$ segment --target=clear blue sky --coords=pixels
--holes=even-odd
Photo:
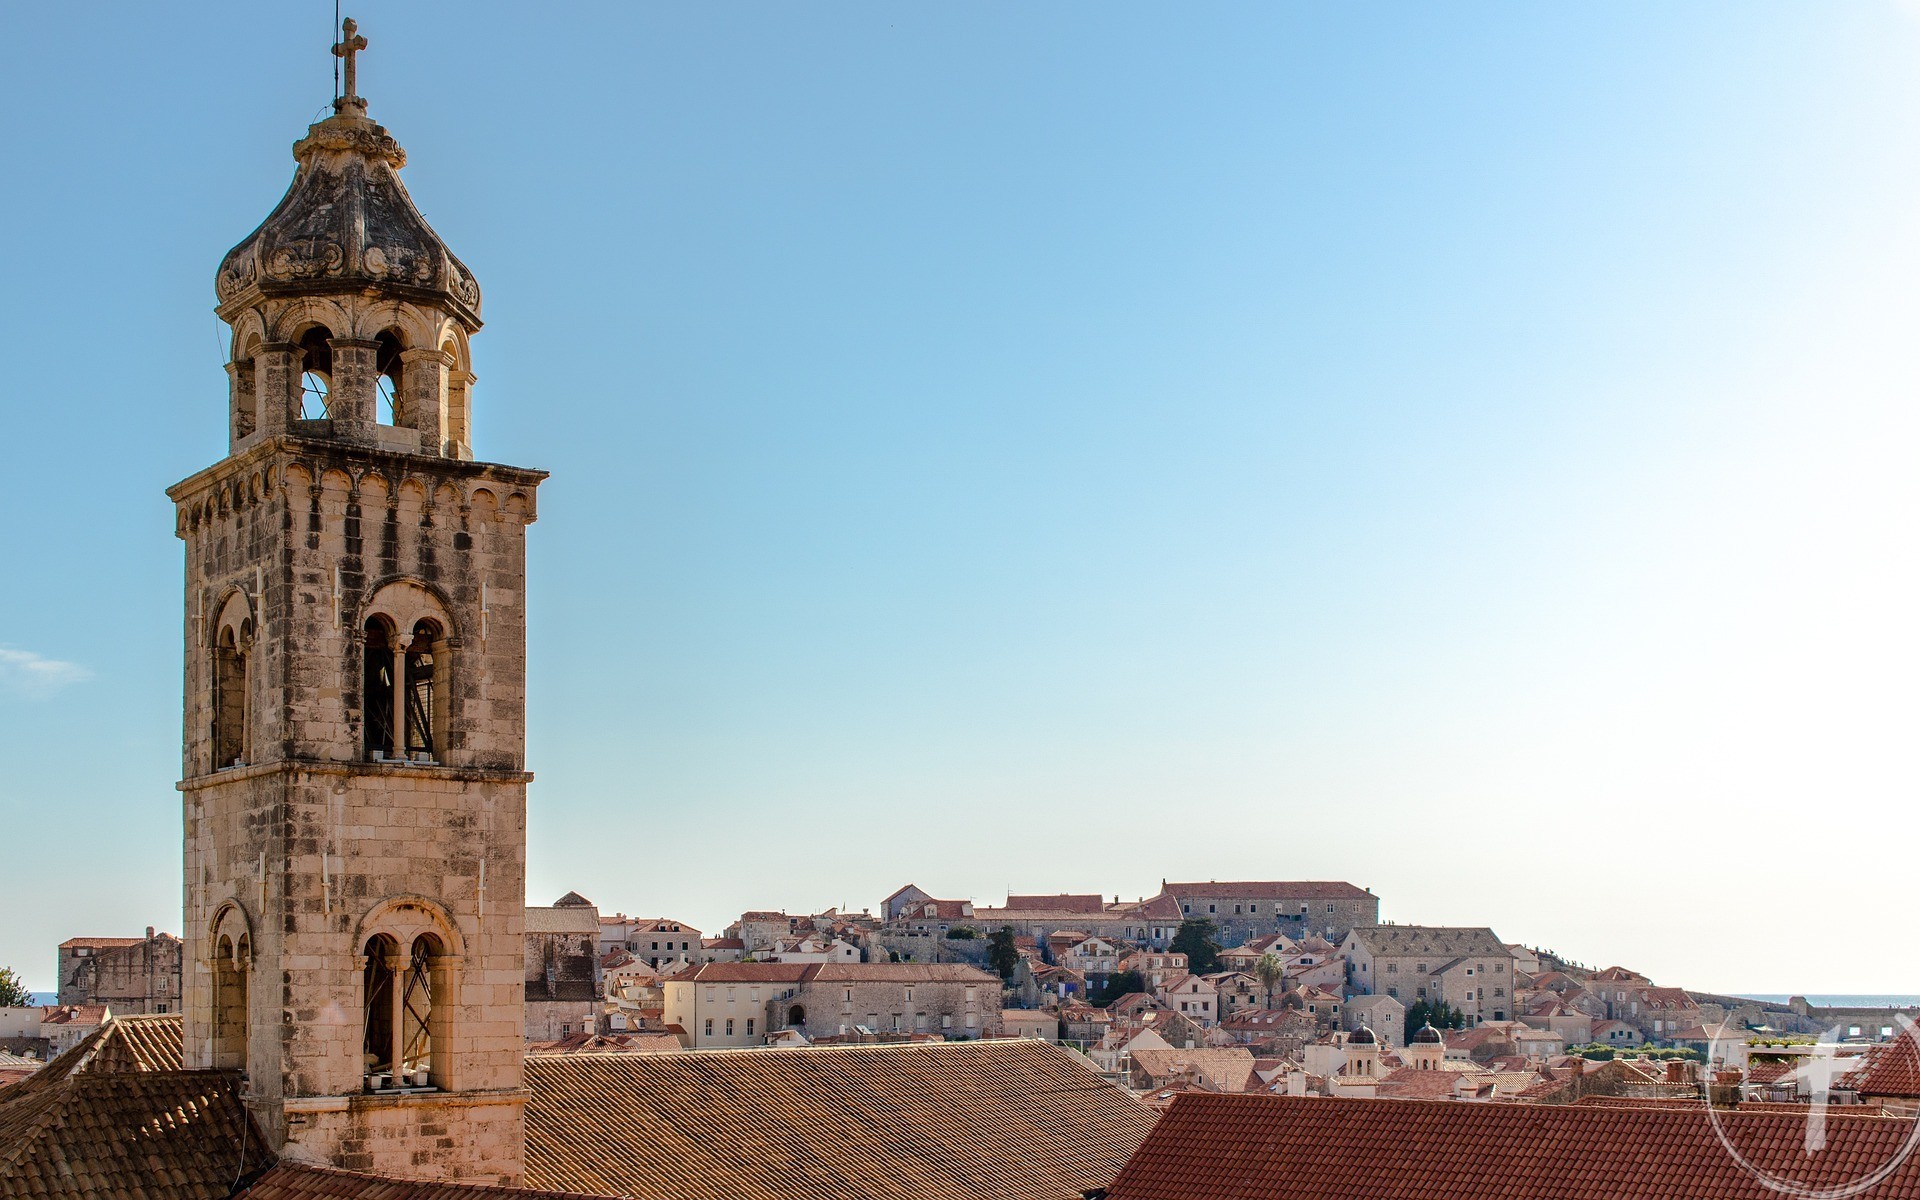
[[[1012,889],[1152,893],[1164,877],[1346,878],[1373,887],[1395,920],[1478,924],[1598,964],[1621,960],[1668,984],[1773,991],[1918,991],[1913,927],[1920,518],[1920,7],[1875,3],[440,5],[367,0],[361,89],[412,156],[403,178],[487,292],[476,398],[480,456],[552,470],[532,539],[530,891],[718,927],[746,907],[872,906],[902,882],[987,902]],[[10,509],[0,529],[1,960],[49,988],[59,939],[179,926],[180,548],[162,489],[224,453],[223,335],[211,311],[214,266],[284,191],[293,141],[331,98],[330,4],[12,7],[0,335]]]

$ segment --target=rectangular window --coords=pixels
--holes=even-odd
[[[731,1036],[734,1034],[734,1029],[735,1023],[733,1018],[727,1018],[725,1024],[725,1029],[726,1035]]]
[[[747,1018],[745,1024],[745,1031],[748,1036],[752,1036],[755,1031],[755,1018]]]
[[[561,1032],[563,1037],[570,1036],[572,1032],[572,1027],[570,1023],[563,1023],[561,1026]]]
[[[714,1019],[710,1017],[705,1019],[704,1028],[705,1036],[711,1037],[714,1032]]]

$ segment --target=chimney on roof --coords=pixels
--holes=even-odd
[[[146,928],[146,939],[150,941],[155,937],[155,927],[150,926]]]
[[[1685,1068],[1684,1060],[1672,1059],[1666,1063],[1666,1082],[1670,1084],[1686,1083]]]

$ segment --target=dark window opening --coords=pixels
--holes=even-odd
[[[364,711],[364,749],[370,757],[377,753],[383,757],[393,755],[394,707],[395,688],[394,683],[395,651],[392,625],[383,617],[375,616],[366,621],[362,696]]]
[[[391,1085],[390,1081],[375,1078],[392,1072],[394,1043],[393,1032],[395,973],[393,960],[397,957],[397,944],[386,935],[376,935],[365,944],[366,963],[363,975],[363,1001],[364,1023],[363,1058],[366,1073],[375,1087]]]
[[[436,645],[441,639],[441,631],[435,623],[423,619],[415,625],[405,659],[406,679],[406,752],[409,757],[422,754],[432,757],[435,749],[434,731],[438,721],[436,702]]]

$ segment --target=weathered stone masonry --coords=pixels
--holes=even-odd
[[[294,147],[299,167],[286,196],[263,225],[225,257],[217,277],[218,315],[232,327],[228,457],[170,489],[186,559],[183,781],[185,840],[185,1052],[188,1066],[244,1066],[251,1112],[282,1157],[406,1177],[519,1182],[522,1176],[525,632],[525,537],[543,472],[471,461],[469,337],[480,328],[478,285],[419,215],[396,175],[406,156],[350,93]]]

